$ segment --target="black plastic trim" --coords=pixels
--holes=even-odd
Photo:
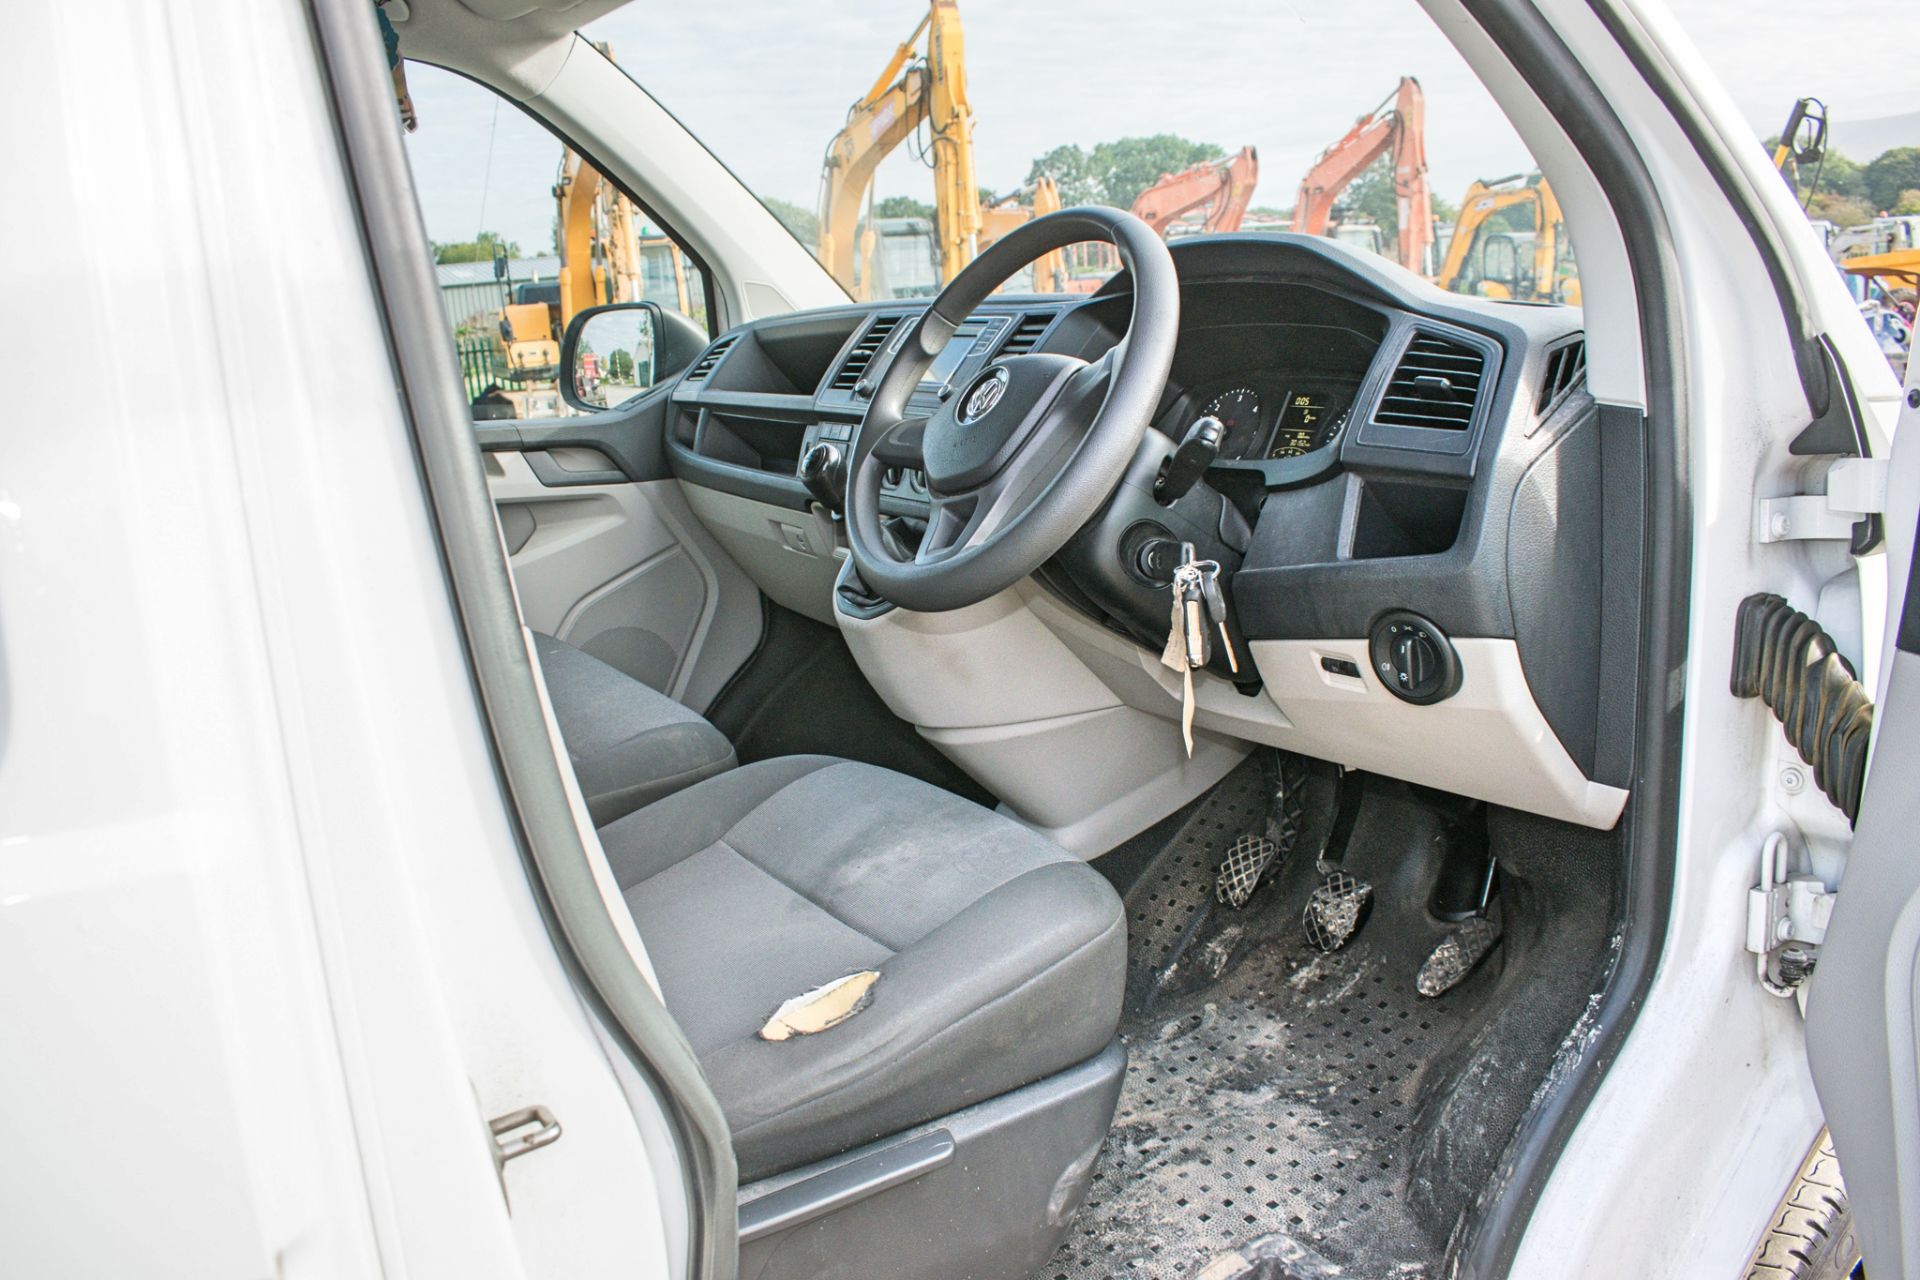
[[[615,410],[570,418],[530,420],[514,424],[510,438],[504,425],[475,429],[483,438],[481,448],[491,451],[515,450],[528,452],[567,447],[591,448],[606,456],[620,473],[593,480],[573,479],[571,483],[643,482],[668,478],[670,474],[659,440],[663,433],[657,421],[650,430],[646,421],[649,414],[663,416],[669,409],[670,382],[654,388]],[[555,468],[558,475],[579,477],[589,473],[568,473]],[[536,468],[536,475],[545,483],[554,484]]]

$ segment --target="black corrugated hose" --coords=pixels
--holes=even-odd
[[[1781,723],[1789,741],[1811,769],[1816,784],[1852,823],[1857,818],[1873,721],[1873,705],[1853,669],[1818,623],[1774,594],[1755,594],[1742,602],[1737,620],[1731,690],[1739,698],[1760,697]]]

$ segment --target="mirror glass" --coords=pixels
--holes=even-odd
[[[575,394],[584,405],[612,409],[636,397],[656,383],[654,318],[649,307],[613,307],[588,317],[581,329],[571,371]]]

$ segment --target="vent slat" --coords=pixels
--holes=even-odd
[[[1586,371],[1584,339],[1578,338],[1550,352],[1540,391],[1538,413],[1544,417],[1583,379]]]
[[[1471,346],[1422,332],[1416,335],[1401,355],[1373,416],[1378,424],[1436,430],[1458,431],[1467,429],[1472,423],[1485,373],[1485,355]]]
[[[712,344],[689,369],[685,377],[688,382],[704,380],[710,375],[721,359],[738,339],[738,334],[722,338]]]
[[[998,354],[1004,356],[1023,355],[1032,351],[1053,319],[1051,314],[1042,312],[1023,314],[1001,347]]]
[[[899,315],[882,315],[874,318],[834,375],[830,385],[832,390],[849,391],[854,390],[890,336],[906,317]]]

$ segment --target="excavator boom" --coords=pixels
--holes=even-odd
[[[1131,211],[1164,237],[1172,223],[1197,209],[1206,209],[1202,230],[1208,232],[1237,231],[1251,199],[1258,177],[1257,152],[1250,145],[1224,161],[1203,161],[1178,172],[1164,175],[1134,199]]]
[[[1433,239],[1432,213],[1424,144],[1424,94],[1413,77],[1402,77],[1393,96],[1371,113],[1360,118],[1349,131],[1322,154],[1303,179],[1296,199],[1292,229],[1305,234],[1326,235],[1339,196],[1380,156],[1391,153],[1398,225],[1399,262],[1411,270],[1423,272]]]
[[[930,131],[929,147],[935,179],[936,237],[943,282],[950,281],[977,251],[981,225],[973,153],[973,113],[967,96],[964,41],[956,0],[931,0],[927,13],[895,52],[868,92],[850,108],[845,125],[828,146],[822,178],[819,258],[833,276],[852,291],[859,276],[862,291],[871,287],[871,250],[860,243],[860,219],[876,169],[883,160],[924,124]],[[917,49],[923,34],[928,46],[923,58]],[[856,258],[861,258],[869,270],[856,272]]]

